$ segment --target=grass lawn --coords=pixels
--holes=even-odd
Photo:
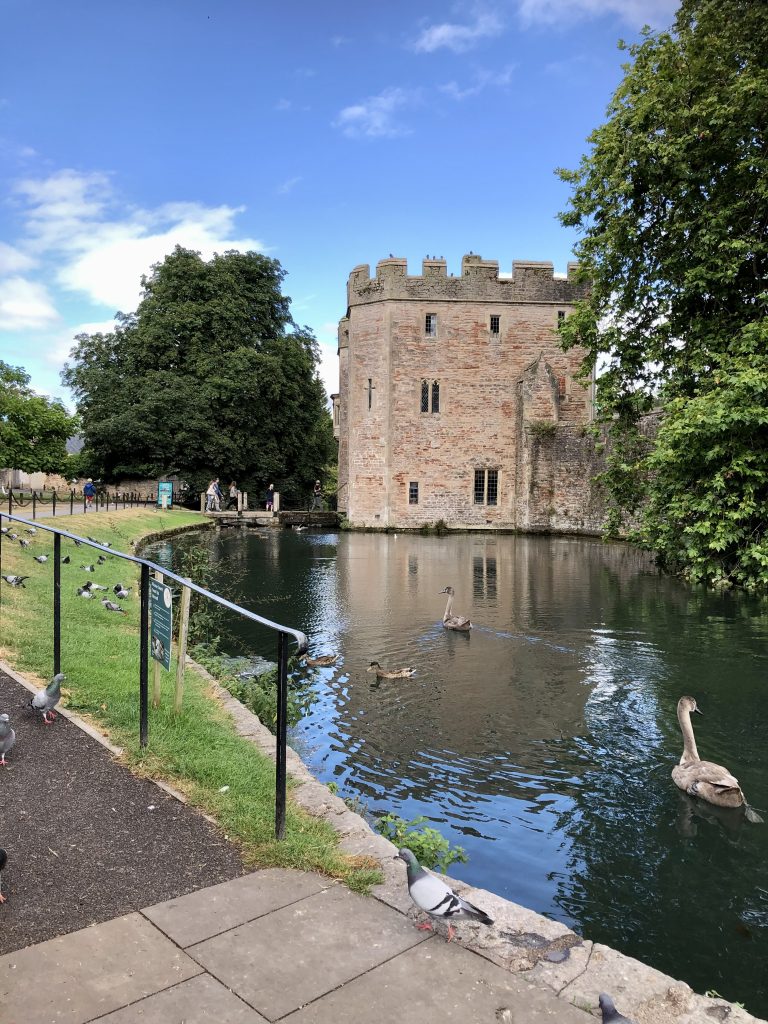
[[[236,734],[228,716],[197,673],[187,668],[183,711],[178,717],[172,712],[175,658],[169,674],[162,670],[162,706],[149,710],[149,747],[139,748],[139,609],[137,567],[114,557],[88,575],[79,565],[96,563],[98,552],[62,539],[62,557],[69,555],[72,563],[62,565],[61,607],[62,619],[61,669],[66,674],[67,706],[98,725],[124,751],[123,760],[134,772],[168,782],[217,821],[227,837],[239,843],[248,866],[280,866],[316,870],[345,880],[352,888],[362,892],[381,877],[373,862],[339,853],[334,829],[289,803],[285,841],[274,840],[274,765],[249,742]],[[39,530],[26,551],[5,535],[2,544],[2,574],[30,575],[23,590],[1,582],[0,653],[18,670],[45,683],[52,676],[53,656],[52,602],[53,536]],[[43,520],[80,536],[90,535],[125,552],[132,552],[129,542],[155,532],[201,522],[200,514],[181,510],[163,511],[136,509],[110,513],[102,512]],[[100,602],[117,582],[134,587],[131,598],[121,603],[128,614],[109,613]],[[75,590],[89,579],[110,589],[91,601],[78,597]],[[3,524],[26,539],[24,528],[4,519]],[[35,563],[33,555],[50,554],[46,564]]]

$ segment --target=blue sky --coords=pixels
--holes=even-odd
[[[634,40],[644,23],[666,28],[674,16],[677,0],[490,0],[486,3],[399,2],[383,4],[247,0],[87,0],[0,0],[0,359],[27,368],[36,390],[71,400],[58,378],[76,332],[108,329],[116,310],[133,311],[139,301],[140,277],[178,243],[209,255],[229,249],[255,249],[281,260],[295,320],[313,329],[323,348],[322,376],[329,390],[337,389],[336,324],[345,311],[347,277],[353,266],[393,255],[407,257],[411,274],[418,274],[425,255],[445,256],[450,272],[459,272],[462,254],[474,250],[509,272],[513,259],[551,260],[564,273],[576,237],[556,221],[569,196],[553,169],[577,164],[622,74],[617,39]]]

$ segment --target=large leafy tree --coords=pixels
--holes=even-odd
[[[605,480],[613,504],[608,526],[616,531],[627,517],[640,516],[636,536],[657,552],[661,564],[699,580],[768,588],[768,77],[768,4],[745,0],[683,0],[671,32],[645,33],[642,42],[630,48],[624,79],[609,105],[607,121],[590,135],[591,149],[577,170],[559,172],[572,187],[570,207],[560,219],[581,232],[576,254],[593,288],[561,329],[565,346],[585,346],[584,375],[597,363],[605,368],[597,381],[598,413],[610,427],[609,460]],[[662,411],[656,436],[642,433],[639,419],[655,405]]]
[[[224,479],[235,478],[243,489],[260,489],[267,480],[286,493],[307,493],[316,475],[333,456],[333,439],[323,386],[317,374],[318,352],[312,333],[295,325],[290,313],[290,300],[280,292],[284,274],[279,262],[254,252],[228,252],[205,262],[199,254],[179,247],[142,280],[143,296],[135,314],[119,316],[115,332],[80,336],[62,378],[76,393],[88,454],[96,470],[105,476],[181,474],[197,489],[213,473]]]
[[[67,461],[66,441],[77,429],[77,420],[69,414],[60,402],[35,394],[29,386],[30,376],[22,369],[0,361],[0,466],[30,473],[40,472],[53,473],[63,471]]]

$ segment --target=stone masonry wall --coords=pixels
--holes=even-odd
[[[353,526],[415,528],[441,519],[456,528],[513,529],[542,519],[538,509],[531,513],[524,506],[531,488],[517,466],[527,443],[522,431],[524,405],[526,422],[586,423],[590,414],[589,395],[574,379],[582,358],[581,351],[562,352],[556,337],[557,322],[585,290],[572,279],[554,278],[551,264],[514,263],[512,278],[499,278],[498,265],[471,254],[462,260],[462,277],[449,277],[444,260],[424,260],[422,277],[408,277],[405,260],[391,258],[378,263],[376,277],[371,279],[367,266],[355,268],[350,276],[348,314],[340,323],[340,425],[339,474],[340,502]],[[475,470],[498,471],[498,504],[474,502]],[[409,502],[409,486],[418,483],[418,504]],[[426,331],[426,315],[436,318],[434,335]],[[428,410],[422,412],[422,387],[426,381]],[[499,318],[498,334],[491,331],[491,315]],[[433,405],[433,385],[439,389],[439,400]],[[535,469],[541,461],[539,457],[526,463]]]

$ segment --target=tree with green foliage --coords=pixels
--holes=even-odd
[[[122,475],[151,477],[175,473],[187,479],[193,490],[204,489],[212,475],[237,480],[242,489],[260,493],[267,481],[286,494],[306,495],[318,473],[334,455],[332,427],[324,389],[317,372],[319,354],[312,333],[296,325],[290,314],[290,299],[281,293],[284,272],[278,261],[254,252],[228,252],[204,262],[199,253],[178,247],[142,281],[143,295],[135,314],[119,314],[114,332],[80,336],[61,377],[76,393],[88,455],[95,473],[110,480]]]
[[[602,364],[596,387],[598,415],[609,427],[608,466],[603,478],[611,501],[610,532],[634,517],[639,525],[632,535],[657,553],[660,564],[693,580],[768,588],[768,98],[768,5],[750,0],[683,0],[670,32],[645,32],[641,43],[631,46],[623,80],[609,105],[607,121],[590,135],[591,149],[577,170],[558,172],[572,187],[570,207],[560,219],[581,233],[575,252],[592,290],[560,328],[565,347],[585,347],[584,376]],[[656,435],[642,433],[641,417],[655,406],[662,410]]]
[[[29,386],[30,376],[22,369],[0,361],[0,467],[20,470],[26,473],[56,473],[65,469],[67,461],[66,440],[77,430],[77,419],[69,414],[61,402],[35,394]]]

